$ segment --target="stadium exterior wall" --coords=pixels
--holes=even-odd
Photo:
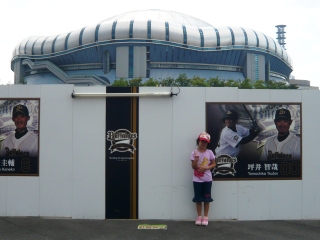
[[[144,79],[153,78],[162,79],[168,75],[167,70],[172,70],[174,76],[188,72],[190,78],[196,75],[200,77],[214,77],[219,76],[223,79],[241,80],[245,78],[264,80],[287,81],[292,70],[290,57],[277,41],[256,30],[236,26],[232,27],[226,26],[216,27],[190,16],[174,12],[158,10],[143,10],[120,15],[104,20],[98,24],[55,36],[36,36],[27,38],[21,41],[14,50],[11,67],[15,74],[15,85],[24,80],[27,84],[56,83],[68,83],[80,85],[107,85],[120,78],[127,78],[140,77]],[[238,79],[233,79],[235,72],[242,76]],[[265,73],[266,63],[271,70]],[[156,70],[157,75],[153,75]]]

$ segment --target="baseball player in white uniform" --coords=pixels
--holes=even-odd
[[[278,135],[272,137],[267,140],[264,146],[263,151],[261,156],[261,160],[301,160],[300,151],[300,138],[289,132],[289,130],[292,123],[290,111],[286,109],[278,109],[276,112],[274,122],[278,131]]]
[[[226,126],[223,129],[221,133],[219,142],[217,147],[215,151],[217,157],[221,155],[228,155],[235,158],[238,154],[240,149],[240,145],[245,144],[251,141],[256,137],[260,130],[261,129],[247,129],[240,125],[236,124],[238,117],[238,113],[233,110],[229,110],[224,114],[223,120]]]
[[[38,157],[38,136],[27,129],[27,123],[30,118],[28,110],[26,106],[19,104],[13,108],[12,119],[15,124],[16,128],[15,132],[7,136],[2,142],[0,156],[5,157],[13,157],[17,156],[24,157]]]

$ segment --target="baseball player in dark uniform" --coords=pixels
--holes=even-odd
[[[13,156],[35,157],[38,156],[38,136],[32,132],[28,131],[27,127],[27,123],[30,118],[28,108],[24,105],[19,104],[14,107],[12,114],[12,119],[16,127],[15,132],[7,136],[2,142],[1,150],[0,152],[0,156],[10,157]]]
[[[215,151],[217,157],[221,155],[228,155],[232,157],[236,157],[239,152],[240,145],[248,143],[254,139],[259,133],[260,129],[254,128],[248,129],[238,124],[236,124],[238,119],[238,113],[233,110],[228,110],[225,114],[223,118],[225,125],[220,135],[220,139],[217,147]]]
[[[300,138],[290,132],[289,130],[292,123],[290,111],[286,109],[278,109],[275,114],[274,122],[278,131],[278,135],[272,137],[267,140],[264,146],[263,151],[261,156],[261,160],[300,160]]]

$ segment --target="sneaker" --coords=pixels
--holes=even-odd
[[[196,220],[195,225],[201,225],[202,221],[202,217],[200,216],[198,216]]]
[[[204,226],[208,226],[208,217],[204,217],[202,220],[202,225]]]

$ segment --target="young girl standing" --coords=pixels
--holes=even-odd
[[[193,179],[194,195],[193,202],[195,202],[198,216],[195,223],[197,225],[201,225],[206,226],[208,225],[208,221],[209,203],[213,201],[211,197],[212,178],[212,174],[210,170],[214,168],[216,165],[215,161],[215,157],[212,151],[207,149],[207,146],[210,142],[210,136],[207,132],[203,132],[197,137],[197,142],[198,148],[192,152],[191,157],[191,165],[194,170]],[[202,218],[202,201],[203,202],[204,214]]]

